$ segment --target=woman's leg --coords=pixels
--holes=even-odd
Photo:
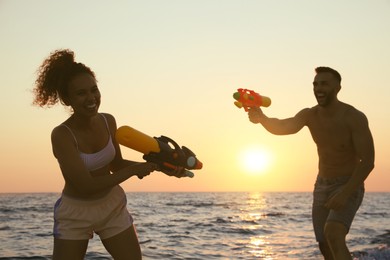
[[[53,260],[70,260],[68,259],[77,260],[83,260],[85,256],[87,249],[89,240],[67,240],[54,238],[53,256]]]
[[[138,260],[142,259],[141,249],[139,243],[137,235],[135,229],[134,224],[124,231],[112,237],[102,240],[104,245],[107,250],[115,260]]]

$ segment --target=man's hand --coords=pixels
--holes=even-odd
[[[262,108],[256,107],[251,107],[248,112],[248,116],[250,121],[255,124],[260,123],[262,118],[264,117],[264,115],[261,109]]]
[[[341,209],[345,207],[348,200],[348,196],[346,196],[343,192],[339,192],[334,195],[326,202],[325,206],[326,208],[336,210],[336,211]]]

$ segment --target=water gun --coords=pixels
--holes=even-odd
[[[245,89],[239,88],[233,95],[233,97],[236,101],[233,103],[239,108],[244,108],[246,112],[248,111],[250,107],[261,107],[259,106],[267,107],[271,105],[271,99],[268,97],[259,95],[259,94],[252,90]]]
[[[192,178],[195,175],[189,170],[196,169],[201,169],[203,165],[196,157],[196,156],[191,150],[184,146],[180,147],[176,142],[166,136],[156,137],[151,137],[129,126],[122,126],[117,129],[115,137],[119,144],[140,152],[144,154],[142,158],[148,162],[152,162],[158,164],[162,170],[175,171],[179,171],[178,175],[174,176],[180,177],[184,176]]]

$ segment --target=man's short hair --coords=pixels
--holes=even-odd
[[[315,72],[318,74],[319,73],[331,73],[340,84],[341,82],[341,78],[342,80],[340,73],[333,69],[329,67],[320,66],[320,67],[315,68]]]

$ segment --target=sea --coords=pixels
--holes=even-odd
[[[231,259],[322,259],[315,239],[311,222],[311,212],[312,194],[308,192],[197,192],[186,193],[166,192],[162,193],[156,192],[127,193],[129,211],[133,215],[143,254],[143,259],[174,260],[186,259],[190,260]],[[0,195],[0,259],[51,259],[52,248],[53,206],[60,193],[4,194]],[[390,259],[390,193],[372,193],[368,192],[356,216],[347,239],[348,246],[355,259]],[[96,234],[90,241],[85,259],[112,259]]]

